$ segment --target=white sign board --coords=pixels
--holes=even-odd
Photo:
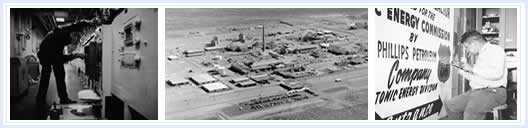
[[[375,82],[375,114],[377,120],[412,120],[437,119],[443,104],[440,95],[442,88],[451,87],[450,64],[453,48],[453,9],[447,8],[375,8],[373,17],[369,17],[369,20],[373,20],[374,37],[375,43],[370,41],[369,48],[369,58],[374,59],[370,70],[374,70]]]

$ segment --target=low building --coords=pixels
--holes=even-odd
[[[195,84],[200,86],[206,84],[218,82],[219,80],[215,78],[208,74],[195,74],[190,77],[190,80],[194,82]]]
[[[252,71],[257,71],[255,72],[262,71],[268,71],[273,69],[275,65],[276,65],[284,63],[283,61],[279,60],[263,60],[265,61],[261,61],[254,63],[250,66]]]
[[[214,67],[213,71],[217,73],[218,75],[225,76],[227,75],[227,70],[226,72],[227,68],[226,67],[219,65],[214,65]]]
[[[265,84],[269,83],[269,81],[271,78],[272,77],[266,74],[260,74],[262,75],[258,75],[250,76],[250,78],[256,82],[261,84]]]
[[[249,73],[248,69],[249,70],[246,66],[245,66],[241,64],[237,63],[232,64],[229,68],[230,70],[239,74],[244,75]]]
[[[204,51],[202,50],[186,50],[182,53],[185,54],[186,57],[199,56],[204,55]]]
[[[274,68],[270,65],[261,65],[259,66],[251,66],[251,70],[256,72],[263,71],[268,71],[273,69]]]
[[[304,85],[300,83],[280,83],[279,85],[285,89],[289,91],[292,90],[296,90],[304,88]]]
[[[220,51],[225,49],[225,47],[217,46],[213,46],[215,47],[207,47],[203,49],[206,51]]]
[[[299,72],[306,71],[306,68],[304,66],[300,66],[290,65],[289,66],[285,66],[281,68],[279,68],[276,70],[274,71],[281,72],[279,71],[294,72]]]
[[[234,83],[238,83],[246,81],[247,81],[251,80],[247,77],[242,76],[240,77],[236,77],[231,79],[231,82]]]
[[[244,42],[234,41],[236,42],[233,42],[229,44],[225,47],[226,50],[231,51],[240,52],[244,52],[248,51],[253,48],[254,43]]]
[[[251,80],[247,80],[247,81],[240,82],[236,84],[236,86],[243,87],[248,87],[257,85],[257,83]]]
[[[257,83],[256,82],[252,80],[247,77],[241,76],[242,77],[237,77],[232,79],[230,82],[234,84],[239,87],[244,87],[255,86]]]
[[[178,86],[189,85],[190,83],[190,81],[189,80],[182,77],[178,75],[172,74],[168,76],[167,79],[167,83],[172,86]]]
[[[214,92],[218,92],[228,90],[232,88],[230,88],[226,85],[222,83],[218,82],[213,82],[215,83],[209,83],[202,85],[202,87],[201,88],[205,90],[205,91],[209,93]]]

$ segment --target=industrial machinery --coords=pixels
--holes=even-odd
[[[157,119],[157,54],[158,49],[157,44],[158,40],[157,9],[135,8],[122,10],[113,20],[111,24],[102,26],[103,43],[103,69],[102,74],[105,106],[103,111],[107,119]]]

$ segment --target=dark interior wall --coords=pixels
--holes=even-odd
[[[44,27],[44,23],[36,16],[30,10],[22,9],[11,9],[10,27],[10,35],[11,53],[11,57],[16,57],[25,56],[37,53],[40,42],[47,33],[47,31]],[[27,37],[29,38],[22,38]]]
[[[41,23],[35,15],[26,9],[10,9],[10,51],[11,71],[10,76],[12,76],[11,81],[10,87],[11,97],[17,97],[22,96],[23,93],[26,92],[29,87],[29,78],[27,74],[35,71],[29,71],[34,69],[38,70],[38,68],[30,68],[29,65],[34,66],[39,66],[37,65],[31,64],[25,59],[30,56],[35,57],[39,46],[41,41],[44,37],[47,32],[43,27]]]

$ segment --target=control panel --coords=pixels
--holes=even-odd
[[[121,66],[122,68],[133,69],[139,69],[141,66],[141,60],[142,58],[141,53],[141,49],[147,46],[147,42],[142,38],[141,25],[141,19],[138,15],[129,20],[123,28],[121,32],[118,33],[120,33],[122,38],[123,38],[123,46],[119,49]]]

